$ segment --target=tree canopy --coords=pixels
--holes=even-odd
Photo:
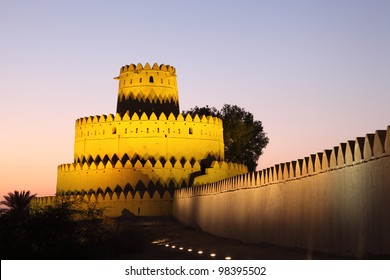
[[[188,114],[192,116],[197,115],[210,115],[218,117],[223,120],[223,132],[225,147],[225,161],[245,164],[248,168],[249,171],[255,171],[259,158],[262,154],[264,149],[270,141],[263,129],[262,122],[254,119],[253,114],[236,105],[225,104],[221,110],[218,110],[214,107],[194,107],[187,111],[183,111],[183,115]]]
[[[4,205],[8,207],[7,209],[3,209],[4,212],[11,212],[17,214],[22,214],[26,213],[29,209],[31,200],[36,196],[36,194],[32,195],[30,195],[30,191],[24,191],[24,190],[20,192],[18,191],[11,192],[7,194],[9,195],[3,196],[5,200],[0,202],[1,205]]]

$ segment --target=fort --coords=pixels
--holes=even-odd
[[[221,119],[210,116],[183,116],[179,111],[178,93],[176,79],[176,70],[173,66],[153,64],[152,68],[147,62],[144,66],[131,64],[122,67],[119,76],[115,78],[119,82],[116,114],[93,116],[77,119],[75,125],[74,159],[72,163],[58,165],[57,187],[56,196],[78,197],[96,202],[105,209],[105,215],[112,217],[120,216],[124,213],[145,216],[171,215],[174,191],[180,188],[214,182],[221,179],[248,172],[245,165],[224,162],[223,124]],[[53,203],[55,197],[40,197],[34,203],[43,204]]]
[[[163,64],[150,66],[147,62],[146,66],[130,64],[122,67],[117,78],[119,82],[116,114],[84,117],[76,120],[75,131],[74,162],[58,165],[57,196],[81,197],[105,207],[105,216],[116,217],[128,212],[133,215],[150,216],[173,215],[182,223],[200,228],[205,231],[216,235],[255,243],[259,242],[334,254],[363,257],[369,254],[390,256],[390,128],[348,141],[332,148],[294,161],[278,164],[260,171],[248,173],[246,165],[224,162],[223,122],[219,119],[211,116],[180,115],[175,67]],[[33,203],[44,205],[53,203],[56,197],[38,197]]]

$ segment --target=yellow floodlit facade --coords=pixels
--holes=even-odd
[[[193,116],[180,114],[176,76],[176,69],[172,66],[155,64],[151,67],[147,62],[144,66],[140,64],[123,66],[117,79],[119,83],[116,114],[111,114],[85,117],[76,120],[74,150],[74,162],[58,166],[57,195],[70,195],[76,197],[83,197],[97,202],[106,209],[106,215],[114,217],[127,214],[155,216],[171,214],[174,191],[179,188],[214,182],[232,176],[248,172],[246,166],[224,162],[223,124],[221,119],[210,116]],[[37,199],[38,203],[48,203],[48,198]]]

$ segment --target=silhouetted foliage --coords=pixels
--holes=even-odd
[[[259,157],[263,154],[263,150],[269,142],[269,139],[264,131],[261,121],[255,121],[252,114],[244,109],[234,105],[225,104],[221,110],[218,110],[214,107],[196,107],[187,111],[183,111],[183,115],[190,114],[191,116],[200,115],[209,115],[218,117],[223,120],[223,131],[225,147],[225,161],[245,164],[248,168],[249,171],[255,171]]]
[[[12,193],[8,193],[8,195],[4,196],[4,200],[0,202],[1,205],[5,205],[7,208],[4,209],[3,207],[2,212],[8,213],[16,215],[24,215],[28,214],[29,209],[31,200],[36,196],[36,194],[32,195],[30,195],[30,191],[26,191],[22,190],[24,191],[15,191]]]
[[[96,204],[87,202],[81,199],[73,199],[63,196],[57,196],[54,204],[43,207],[31,207],[29,214],[21,216],[10,211],[0,216],[0,254],[3,259],[114,259],[121,255],[125,249],[128,256],[137,251],[143,243],[139,238],[135,237],[129,232],[120,228],[113,220],[109,219],[110,223],[103,223],[103,209],[96,207]],[[129,235],[125,241],[124,235]]]

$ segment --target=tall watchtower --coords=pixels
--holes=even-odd
[[[158,117],[162,112],[168,117],[172,112],[175,116],[179,115],[179,111],[178,94],[176,78],[176,69],[169,65],[162,64],[159,66],[155,63],[152,68],[147,62],[145,66],[132,64],[121,67],[119,76],[114,79],[119,79],[117,109],[117,113],[122,115],[128,112],[130,116],[136,112],[139,116],[143,113],[149,116],[154,112]]]

